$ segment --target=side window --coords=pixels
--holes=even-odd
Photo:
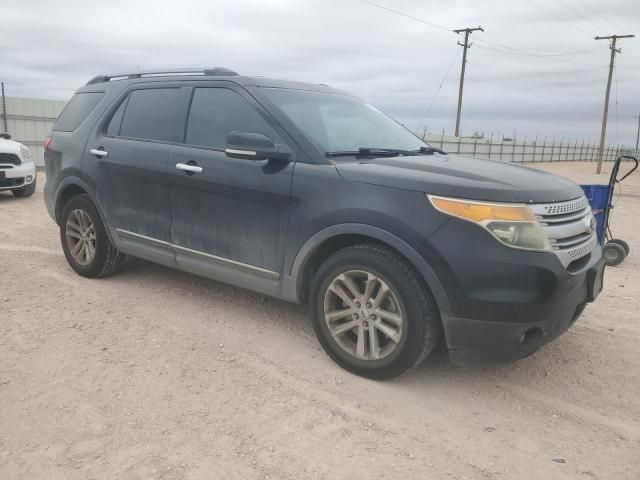
[[[71,132],[78,128],[83,121],[90,115],[105,95],[101,92],[76,93],[73,98],[68,103],[53,125],[52,130],[57,131]]]
[[[229,89],[223,88],[195,88],[188,118],[186,137],[186,144],[205,146],[221,149],[225,147],[227,137],[230,132],[239,131],[253,133],[260,133],[270,138],[276,143],[283,143],[282,139],[258,112],[239,94]]]
[[[120,129],[124,113],[128,100],[128,95],[121,103],[112,117],[106,130],[106,136],[118,136],[120,133]]]
[[[181,141],[182,133],[180,129],[180,118],[182,111],[183,94],[179,88],[160,88],[156,89],[147,89],[135,90],[130,93],[124,112],[120,129],[120,136],[134,138],[175,142]]]

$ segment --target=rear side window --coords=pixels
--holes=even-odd
[[[179,88],[161,88],[157,89],[151,89],[135,90],[130,93],[121,123],[119,135],[125,137],[173,142],[179,142],[182,136],[179,128],[182,109],[183,96]]]
[[[127,104],[128,96],[121,103],[116,111],[111,118],[111,119],[107,128],[106,133],[109,136],[118,136],[120,133],[120,128],[124,114],[125,109]]]
[[[236,92],[225,88],[195,88],[188,119],[187,128],[186,143],[190,145],[208,146],[219,149],[224,149],[229,132],[238,131],[252,133],[260,133],[267,136],[276,143],[284,143],[274,130],[252,105]]]
[[[76,93],[69,102],[60,115],[53,126],[52,130],[70,132],[76,130],[95,108],[105,95],[101,92]]]

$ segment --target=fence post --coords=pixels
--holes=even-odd
[[[442,134],[440,144],[440,149],[443,150],[444,150],[443,145],[444,145],[444,141],[445,131],[443,127]]]
[[[475,143],[474,141],[473,157],[477,156],[476,155],[478,139],[478,137],[476,134]]]
[[[499,158],[501,162],[503,160],[503,156],[504,140],[504,135],[502,135],[501,144],[500,142],[500,147]]]
[[[517,142],[517,138],[514,131],[513,144],[512,155],[511,162],[515,162],[515,154]]]
[[[584,143],[584,139],[583,138],[581,145],[579,157],[579,161],[584,161],[583,154]]]
[[[552,142],[551,156],[550,161],[553,161],[555,148],[555,135]]]
[[[563,138],[562,136],[560,141],[559,148],[558,161],[562,161],[562,148]],[[552,160],[553,162],[553,159]]]
[[[488,159],[491,159],[491,153],[493,138],[493,132],[491,132],[491,135],[489,145]]]
[[[527,137],[525,134],[522,151],[521,163],[524,163],[525,161],[525,154],[527,143]]]
[[[461,150],[461,148],[462,136],[458,136],[460,137],[457,137],[458,143],[457,150],[457,154],[460,154]]]

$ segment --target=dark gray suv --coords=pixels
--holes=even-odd
[[[327,86],[237,75],[228,69],[150,72],[95,77],[79,90],[62,113],[45,142],[47,179],[44,196],[49,213],[60,227],[61,244],[70,266],[83,277],[101,277],[117,272],[127,254],[295,302],[308,302],[316,335],[328,354],[345,369],[372,378],[391,378],[417,365],[442,341],[448,349],[451,360],[462,365],[522,358],[565,331],[602,289],[603,264],[592,212],[579,186],[565,179],[521,166],[446,154],[428,145],[374,107],[349,94]]]

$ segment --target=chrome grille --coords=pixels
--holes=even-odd
[[[570,200],[570,201],[545,204],[535,204],[529,205],[549,239],[555,253],[565,268],[572,262],[581,258],[591,253],[598,243],[595,229],[592,229],[592,212],[586,197]]]

